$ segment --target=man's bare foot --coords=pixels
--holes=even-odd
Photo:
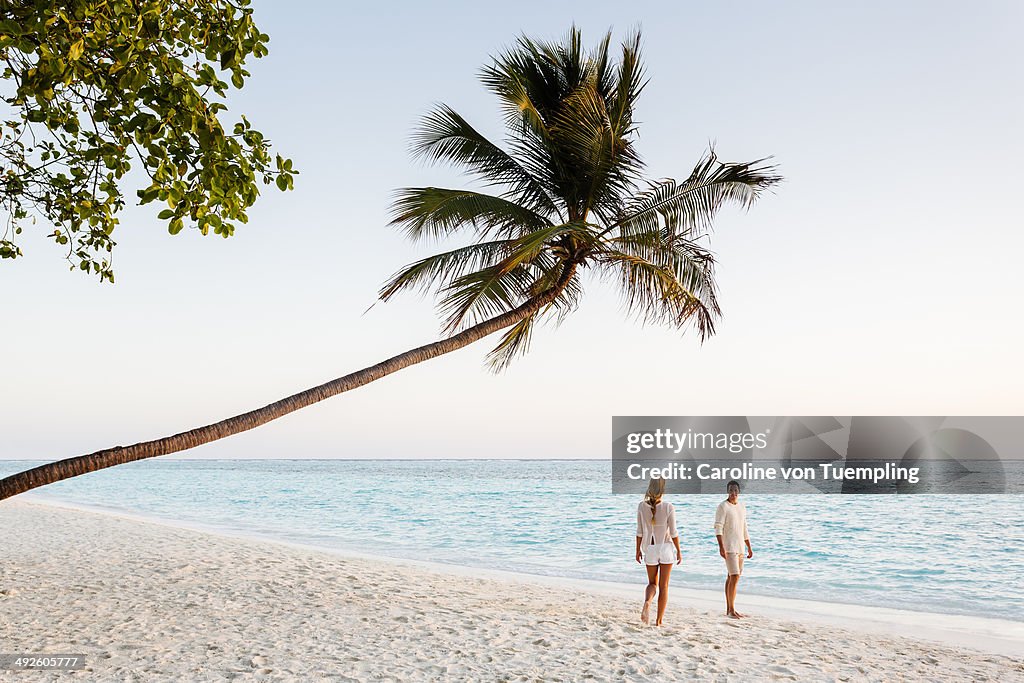
[[[643,606],[640,617],[642,623],[646,624],[650,623],[649,613],[650,607],[650,601],[646,601]]]

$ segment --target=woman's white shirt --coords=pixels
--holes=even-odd
[[[653,525],[651,506],[642,500],[638,506],[636,536],[642,538],[644,546],[650,545],[653,536],[655,544],[670,543],[672,538],[679,537],[676,528],[675,511],[672,503],[665,501],[660,502],[655,506]]]

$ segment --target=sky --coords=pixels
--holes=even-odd
[[[443,245],[413,244],[386,223],[393,190],[407,185],[467,186],[457,169],[427,166],[409,157],[409,134],[435,103],[448,103],[494,140],[502,137],[499,105],[478,81],[479,69],[520,34],[556,40],[575,22],[591,46],[610,28],[617,40],[640,26],[649,81],[636,109],[649,177],[684,179],[711,142],[723,160],[746,161],[771,155],[786,180],[748,211],[724,210],[712,235],[723,314],[717,334],[701,345],[695,333],[642,325],[627,316],[613,287],[590,280],[581,308],[560,326],[538,329],[530,353],[496,376],[482,362],[495,337],[243,433],[170,458],[609,458],[612,415],[1024,415],[1022,228],[1019,205],[1024,174],[1024,91],[1019,86],[1024,58],[1015,44],[1024,6],[1015,2],[777,2],[286,3],[256,0],[255,21],[271,37],[269,57],[251,63],[252,79],[229,99],[229,120],[243,112],[299,170],[293,193],[267,189],[231,239],[189,231],[171,237],[156,216],[159,206],[127,207],[115,235],[115,285],[72,271],[42,225],[25,231],[20,242],[25,257],[1,263],[3,372],[0,378],[0,458],[54,460],[176,433],[258,407],[436,339],[440,325],[431,300],[412,293],[369,308],[389,274]]]

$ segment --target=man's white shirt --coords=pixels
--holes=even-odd
[[[745,541],[749,539],[747,529],[745,505],[738,500],[734,505],[727,500],[717,506],[714,526],[716,535],[721,535],[723,539],[723,545],[726,553],[746,553]]]

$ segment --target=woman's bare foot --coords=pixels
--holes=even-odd
[[[738,619],[742,618],[742,615],[734,611],[726,613],[729,618]]]
[[[734,615],[738,618],[745,618],[748,616],[746,615],[738,612],[734,610]]]
[[[646,624],[650,623],[649,613],[650,607],[650,601],[646,601],[643,605],[640,617],[642,623]]]

